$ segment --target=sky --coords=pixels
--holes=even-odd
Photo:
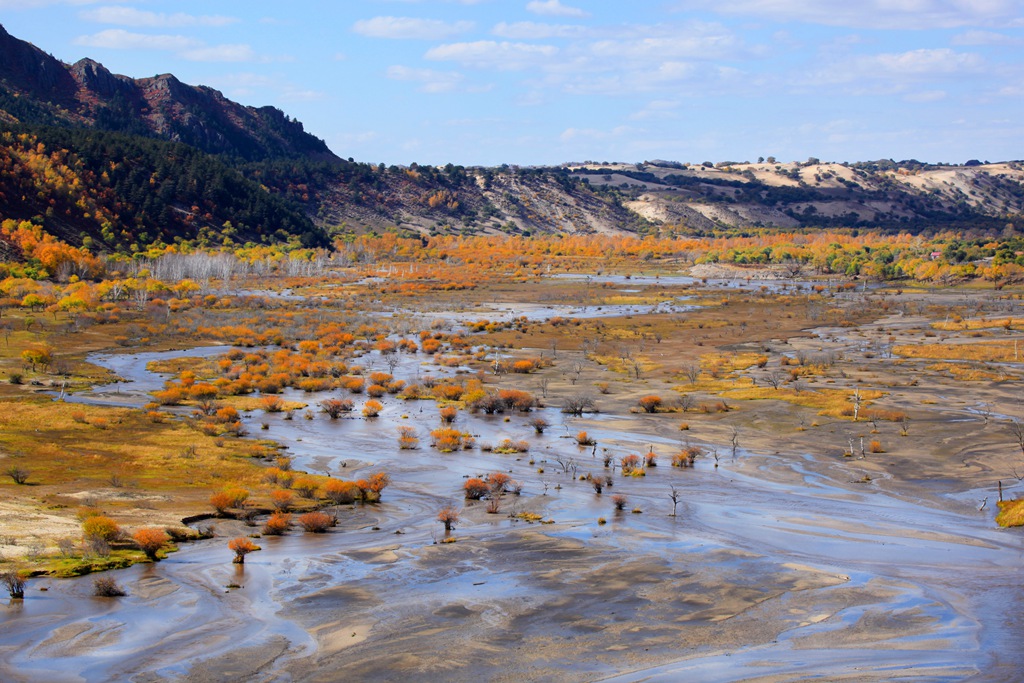
[[[341,157],[386,164],[543,165],[588,161],[629,162],[662,159],[684,162],[752,161],[774,155],[779,161],[865,161],[885,158],[957,163],[973,159],[998,161],[1024,158],[1024,0],[471,0],[348,0],[275,2],[226,0],[0,0],[0,23],[12,34],[69,63],[88,56],[115,72],[137,78],[171,72],[187,84],[211,86],[247,106],[273,105],[296,119]]]

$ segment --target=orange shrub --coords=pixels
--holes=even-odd
[[[393,377],[391,374],[379,371],[370,372],[369,379],[372,384],[382,385],[386,385],[392,381]]]
[[[323,533],[335,525],[337,520],[332,516],[320,511],[314,511],[300,515],[296,521],[306,531],[312,533]]]
[[[511,367],[511,371],[515,373],[526,374],[535,370],[536,366],[534,362],[529,360],[520,360],[512,363]]]
[[[238,488],[227,488],[212,495],[209,500],[210,503],[219,514],[223,515],[230,508],[237,508],[243,506],[248,498],[249,492],[244,489]]]
[[[360,490],[356,483],[334,479],[331,479],[324,484],[323,489],[324,495],[335,504],[351,504],[362,495]]]
[[[659,396],[651,395],[641,397],[638,401],[638,405],[647,413],[655,413],[662,404],[664,400]]]
[[[442,384],[433,388],[432,392],[437,399],[442,400],[456,401],[462,398],[465,389],[461,385],[447,384]]]
[[[528,392],[520,390],[510,389],[506,389],[498,391],[498,397],[507,409],[514,409],[523,412],[530,411],[536,402],[535,398]]]
[[[84,536],[92,538],[98,538],[108,541],[114,540],[122,534],[119,525],[112,519],[106,516],[100,515],[95,515],[87,517],[82,524]]]
[[[254,544],[249,538],[243,537],[237,537],[228,542],[228,547],[236,554],[232,562],[238,564],[243,564],[245,560],[245,556],[251,552],[260,550],[260,547]]]
[[[291,506],[294,497],[290,490],[276,490],[270,493],[271,502],[275,509],[282,511],[286,511]]]
[[[490,492],[490,486],[484,480],[477,478],[469,478],[464,484],[464,490],[465,498],[471,500],[478,500],[482,498]]]
[[[407,426],[398,426],[399,438],[399,448],[402,450],[410,450],[415,449],[419,442],[415,429]]]
[[[278,511],[271,514],[261,529],[262,534],[267,535],[281,535],[286,532],[290,525],[291,515],[281,511]]]
[[[384,406],[379,402],[375,400],[369,400],[364,405],[362,412],[365,417],[370,418],[377,417]]]
[[[259,402],[261,409],[268,413],[273,413],[282,412],[284,409],[284,401],[281,397],[274,395],[261,397]]]
[[[631,474],[640,469],[642,460],[639,455],[631,454],[621,458],[620,462],[620,466],[623,474]]]
[[[368,479],[361,479],[356,482],[356,486],[360,489],[362,496],[364,502],[379,502],[383,491],[390,483],[390,475],[380,472],[371,475]]]
[[[316,494],[319,488],[319,483],[314,479],[310,477],[298,477],[293,484],[293,488],[298,492],[301,497],[308,499],[312,499],[316,497]]]
[[[443,428],[431,431],[432,445],[442,452],[451,452],[465,448],[466,439],[464,434],[458,430],[453,428]]]
[[[136,544],[151,561],[158,561],[157,553],[170,539],[167,533],[161,529],[151,528],[144,528],[136,531],[132,537]]]

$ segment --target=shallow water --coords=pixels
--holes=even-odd
[[[18,681],[174,680],[216,665],[210,681],[229,679],[223,662],[241,651],[249,663],[267,658],[250,680],[330,680],[331,666],[355,666],[365,680],[390,680],[403,665],[398,657],[388,666],[389,643],[409,629],[438,632],[469,649],[477,637],[511,656],[529,638],[560,639],[568,632],[598,648],[581,663],[538,647],[535,657],[573,680],[651,681],[832,680],[1004,680],[1024,664],[1016,615],[1024,613],[1017,578],[1024,550],[1019,534],[994,528],[991,517],[952,497],[942,505],[886,493],[874,485],[850,485],[809,454],[723,456],[716,470],[710,457],[683,471],[667,466],[679,437],[666,435],[657,417],[641,417],[647,433],[621,432],[613,415],[566,419],[551,407],[540,411],[552,424],[542,436],[534,433],[523,416],[460,415],[456,425],[492,445],[504,437],[529,441],[530,452],[511,456],[474,450],[441,455],[427,445],[436,414],[434,402],[402,402],[387,396],[380,418],[313,419],[254,411],[244,417],[251,431],[286,445],[297,468],[349,478],[383,468],[394,478],[380,505],[338,509],[340,526],[327,534],[263,538],[243,568],[232,564],[223,538],[252,531],[233,521],[216,522],[220,538],[190,544],[157,565],[142,565],[111,573],[130,593],[119,600],[91,598],[92,579],[33,580],[24,603],[11,603],[0,615],[0,679]],[[615,606],[640,633],[672,626],[673,613],[662,600],[645,607],[643,582],[594,595],[585,589],[595,566],[613,572],[641,561],[660,568],[668,583],[699,579],[705,588],[717,580],[751,590],[778,583],[779,592],[752,603],[717,629],[752,629],[743,643],[722,647],[714,640],[686,646],[672,635],[647,667],[640,658],[605,658],[601,633],[616,626]],[[522,497],[507,496],[502,515],[485,515],[481,503],[467,508],[450,560],[434,560],[442,533],[433,516],[447,502],[461,503],[464,477],[506,470],[525,486]],[[102,387],[75,399],[141,406],[165,378],[144,369],[152,359],[222,353],[227,347],[204,347],[193,351],[97,356],[91,359],[130,381]],[[662,457],[643,479],[614,475],[615,485],[599,497],[586,482],[571,479],[558,462],[573,462],[577,475],[606,473],[599,456],[606,447],[619,456],[652,448]],[[436,675],[443,680],[471,680],[487,667],[474,658]],[[437,667],[437,649],[403,640],[393,646]],[[397,426],[416,426],[422,445],[415,451],[397,450]],[[642,649],[658,639],[617,631],[611,642]],[[557,524],[534,526],[506,516],[516,510],[536,511]],[[579,448],[569,436],[582,428],[599,440],[598,449]],[[405,380],[425,370],[416,359],[405,359],[394,375]],[[671,518],[668,491],[673,484],[682,494],[677,516]],[[625,512],[612,511],[611,494],[629,497]],[[565,544],[591,560],[564,560]],[[344,631],[345,643],[326,646],[332,631]],[[304,663],[314,655],[329,663],[322,670]],[[315,404],[321,395],[288,395]],[[374,668],[367,647],[383,656]],[[797,586],[815,575],[829,580]],[[727,642],[729,631],[708,631]]]

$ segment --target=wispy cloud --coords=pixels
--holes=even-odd
[[[167,14],[144,11],[132,7],[118,6],[107,6],[81,12],[79,15],[82,19],[93,22],[135,27],[147,27],[170,28],[197,26],[217,27],[237,23],[239,19],[232,17],[216,15],[193,15],[182,13]]]
[[[471,87],[466,87],[466,77],[458,72],[444,71],[436,71],[432,69],[413,69],[409,67],[394,66],[387,69],[387,77],[393,81],[407,81],[419,84],[418,91],[433,94],[439,94],[458,91],[467,92],[482,92],[489,88]]]
[[[476,68],[491,68],[499,70],[519,70],[545,64],[558,53],[558,48],[552,46],[521,43],[485,41],[446,44],[429,49],[424,57],[434,61],[452,61]]]
[[[209,84],[222,90],[232,98],[252,98],[258,96],[264,99],[272,99],[282,103],[301,101],[313,101],[323,99],[326,95],[322,91],[305,88],[286,80],[261,74],[249,72],[241,72],[212,78]]]
[[[586,17],[591,15],[582,9],[570,6],[564,5],[558,0],[533,0],[526,5],[527,11],[540,15],[547,16],[580,17]]]
[[[369,19],[357,21],[351,29],[356,33],[368,37],[394,39],[445,40],[467,32],[474,28],[474,23],[470,21],[446,22],[438,20],[404,17],[380,16]]]
[[[127,50],[158,50],[174,52],[180,57],[189,61],[212,62],[234,62],[257,61],[258,57],[249,45],[240,44],[207,45],[202,41],[182,35],[166,34],[149,34],[132,32],[122,29],[108,29],[94,34],[79,36],[73,41],[77,45],[96,48]]]
[[[1024,45],[1024,38],[1014,36],[1010,36],[1002,33],[980,30],[971,30],[953,37],[951,42],[955,45],[960,46],[1020,46]]]
[[[559,38],[576,39],[589,37],[595,33],[592,28],[576,25],[565,25],[541,23],[525,21],[512,23],[502,22],[494,26],[491,33],[500,37],[513,40],[541,40],[553,38]]]
[[[798,22],[859,28],[915,30],[977,26],[1024,25],[1024,17],[1019,0],[901,0],[816,0],[812,3],[805,0],[686,0],[675,4],[678,10],[687,12],[702,9],[722,14],[746,17],[756,16],[779,22]]]
[[[121,29],[107,29],[94,34],[80,36],[74,40],[74,44],[89,47],[115,49],[144,49],[178,51],[201,47],[201,42],[185,36],[177,35],[142,34]]]
[[[181,57],[190,61],[207,62],[248,62],[257,60],[257,56],[251,47],[245,44],[223,44],[219,45],[198,47],[180,52]]]
[[[861,55],[838,61],[812,73],[808,80],[812,84],[874,83],[880,80],[906,82],[977,73],[983,69],[984,61],[978,54],[957,52],[947,48],[934,49],[921,49],[898,53],[885,53],[873,55]]]

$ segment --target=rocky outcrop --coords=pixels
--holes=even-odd
[[[68,123],[183,142],[210,153],[226,155],[248,161],[293,157],[336,159],[323,141],[305,132],[301,124],[273,107],[247,107],[230,100],[212,88],[188,85],[169,74],[140,79],[114,74],[93,59],[83,59],[69,66],[27,42],[14,38],[0,26],[0,98],[5,104],[5,120],[29,124]]]

